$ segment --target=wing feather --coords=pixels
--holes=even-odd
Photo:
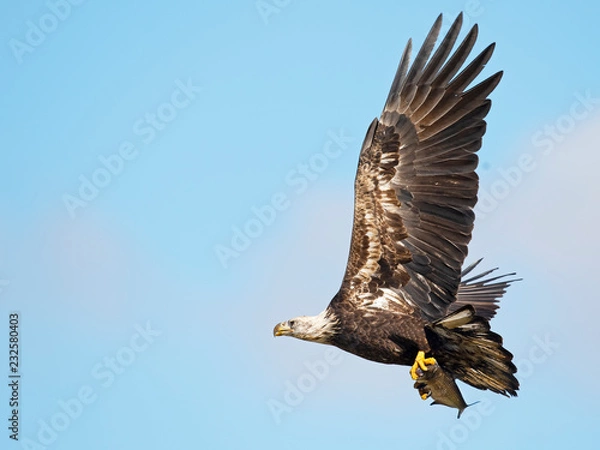
[[[497,268],[491,269],[466,279],[465,278],[482,260],[481,258],[463,270],[462,278],[456,298],[455,302],[451,304],[448,312],[450,313],[455,311],[466,305],[472,305],[475,309],[476,314],[487,319],[491,319],[496,314],[496,310],[499,308],[498,303],[503,295],[511,284],[523,280],[520,278],[514,278],[515,272],[489,277],[487,276],[499,269]]]
[[[341,297],[360,306],[359,298],[367,298],[366,293],[384,289],[397,295],[404,304],[420,310],[423,317],[431,321],[442,317],[456,297],[460,284],[462,299],[479,297],[483,303],[504,288],[506,281],[490,284],[491,280],[461,285],[461,268],[466,256],[474,221],[473,209],[477,200],[478,178],[475,172],[478,162],[477,152],[481,146],[486,127],[484,119],[492,106],[488,97],[500,80],[503,73],[499,72],[469,88],[490,59],[495,45],[490,45],[463,68],[477,38],[477,25],[471,29],[452,54],[462,25],[462,15],[458,16],[435,51],[434,47],[443,21],[440,14],[410,66],[411,40],[407,45],[401,59],[381,116],[372,122],[362,147],[355,182],[355,202],[353,232],[349,259],[342,288],[360,295]],[[383,302],[391,308],[399,302]]]

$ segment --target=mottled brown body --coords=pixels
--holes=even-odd
[[[331,344],[363,358],[386,364],[411,365],[418,351],[429,348],[425,334],[424,327],[426,323],[418,314],[401,315],[393,311],[378,311],[370,314],[350,307],[343,303],[335,303],[331,309],[339,320],[336,334],[332,337]]]

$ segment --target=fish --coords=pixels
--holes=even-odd
[[[430,405],[442,405],[459,409],[457,417],[458,419],[466,408],[476,403],[467,404],[464,399],[455,381],[455,378],[442,368],[438,363],[427,366],[427,371],[417,368],[417,375],[418,377],[413,387],[418,390],[422,399],[425,400],[431,397],[434,401]]]

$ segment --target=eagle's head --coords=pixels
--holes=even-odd
[[[330,339],[335,333],[336,327],[338,322],[329,311],[325,311],[320,314],[315,316],[300,316],[280,323],[276,325],[273,331],[274,336],[291,336],[303,340],[324,343],[330,343]]]

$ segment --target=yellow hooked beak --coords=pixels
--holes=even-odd
[[[292,328],[286,323],[288,322],[283,322],[279,324],[278,324],[274,327],[273,334],[274,336],[278,336],[289,335],[292,333]]]

